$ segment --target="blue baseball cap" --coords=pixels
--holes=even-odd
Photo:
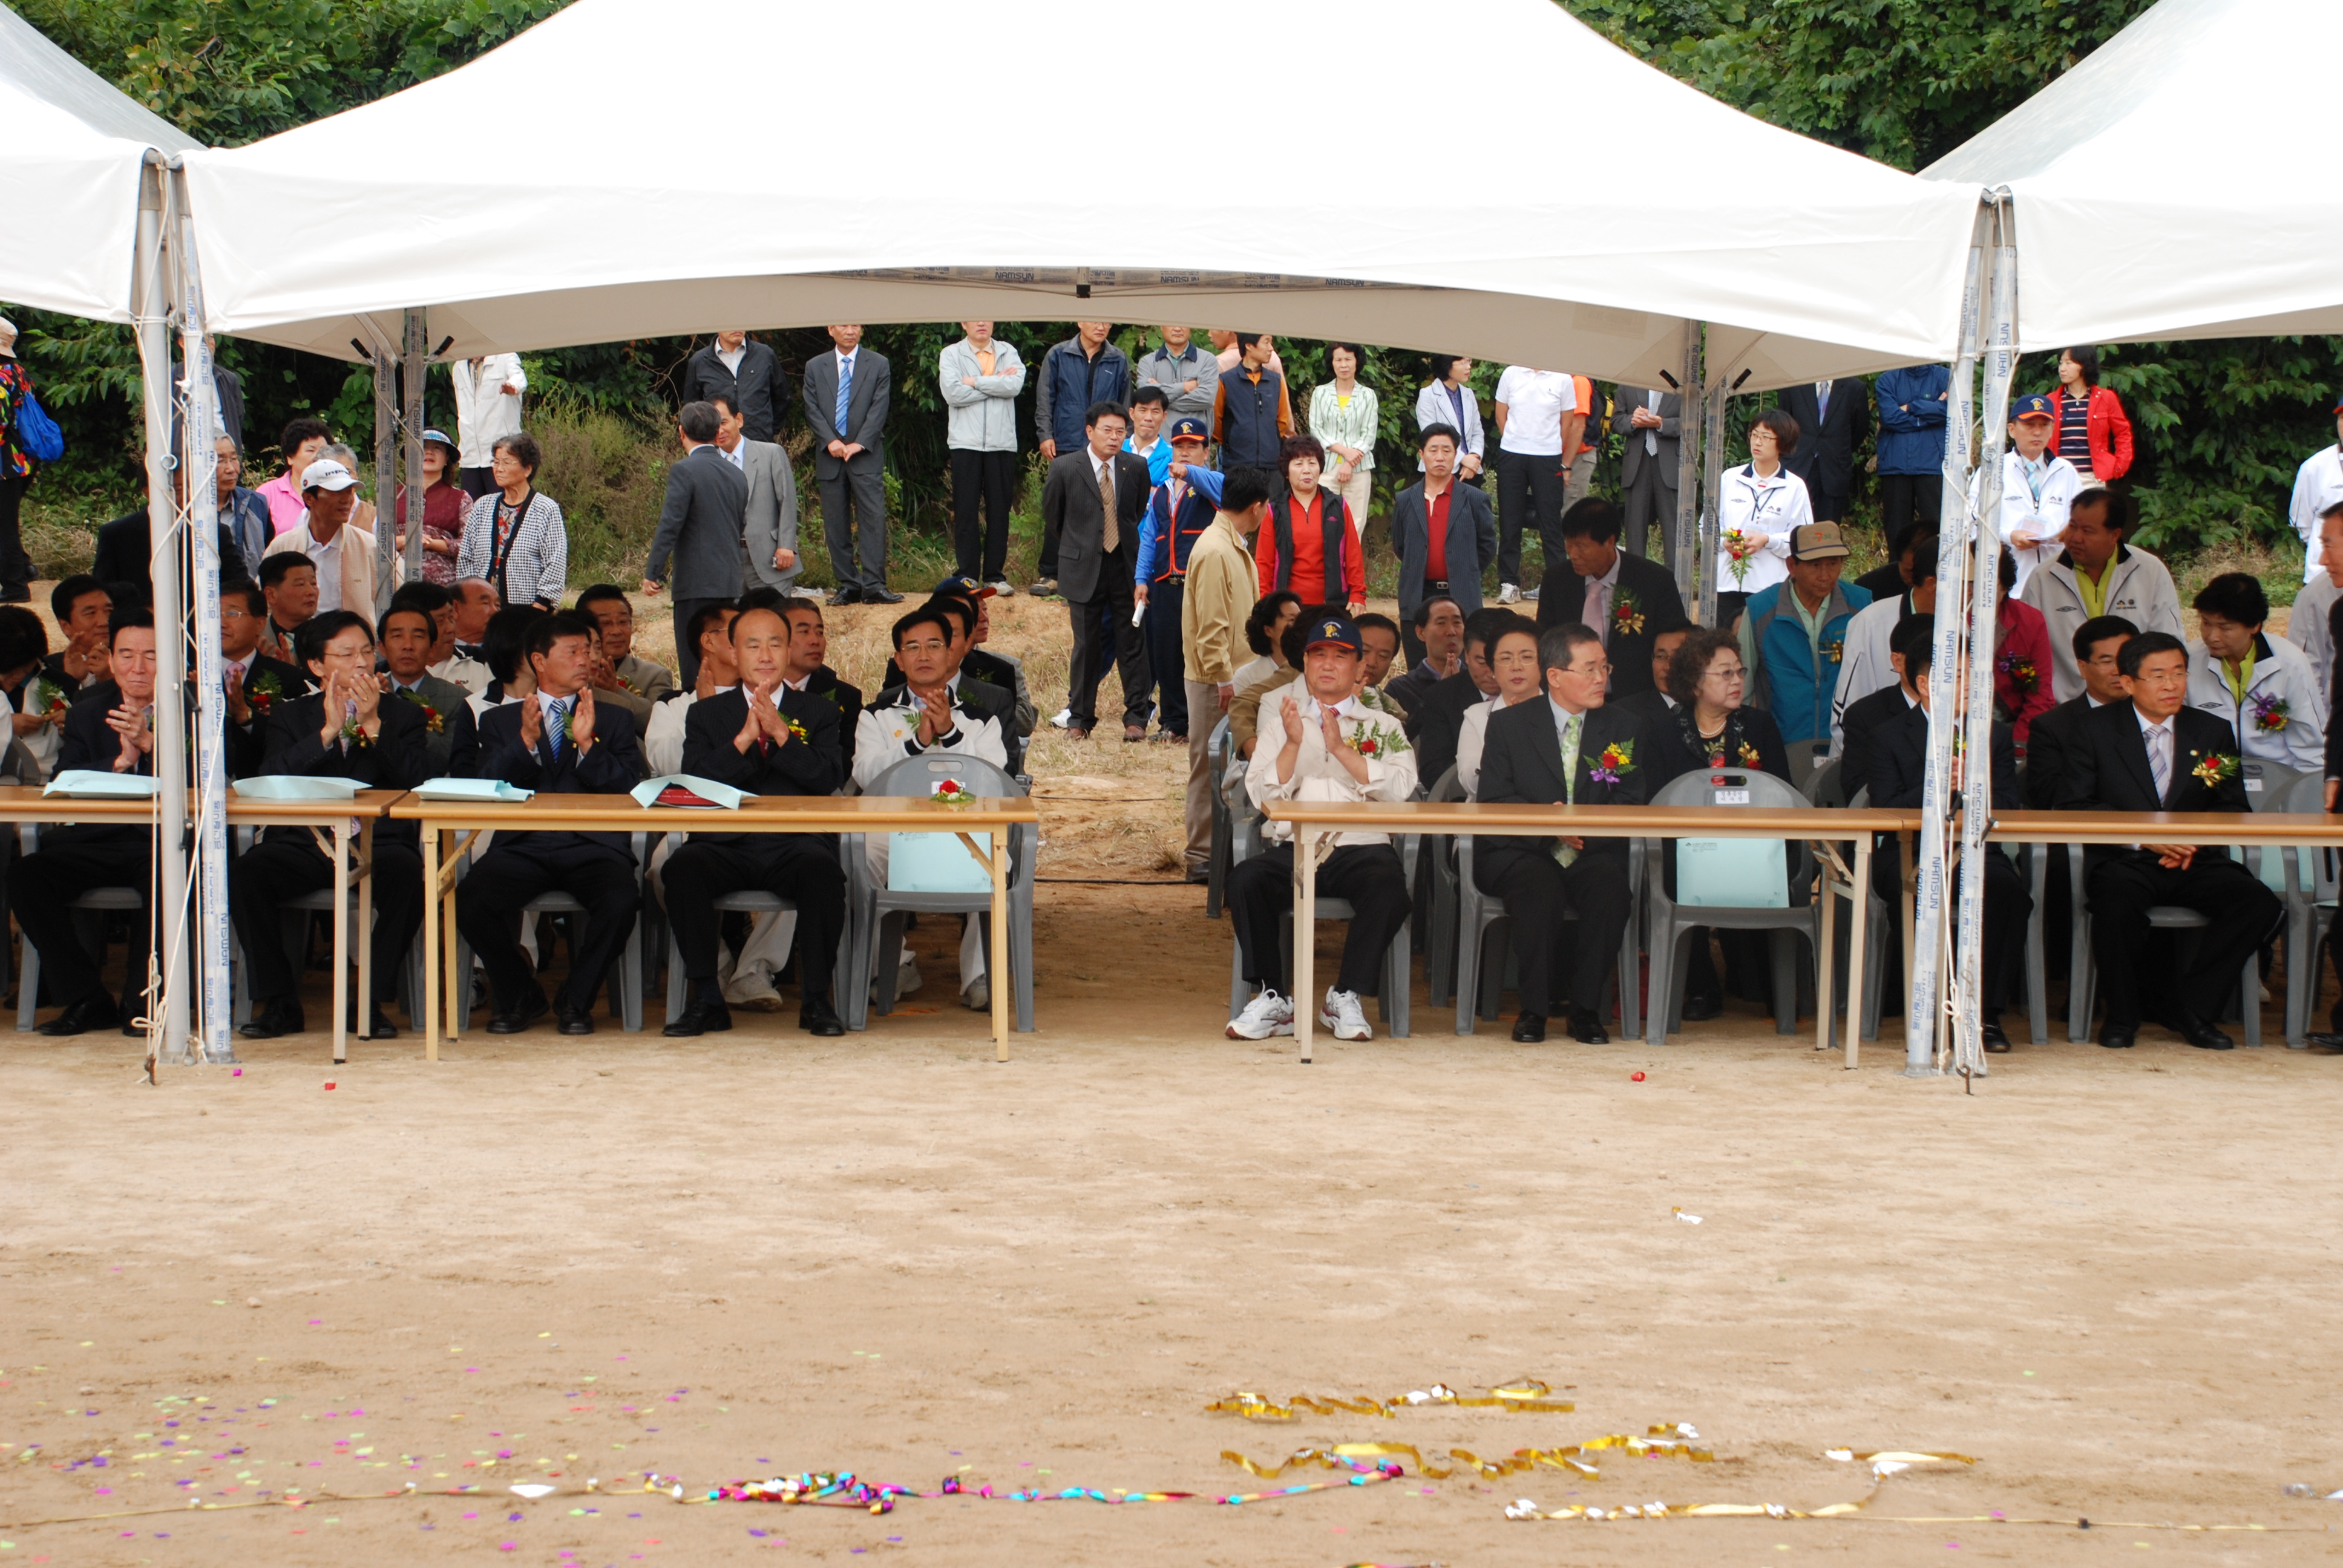
[[[1356,656],[1363,653],[1362,636],[1356,624],[1347,618],[1329,617],[1314,624],[1305,644],[1305,649],[1321,646],[1340,646]]]
[[[1172,422],[1165,438],[1176,442],[1182,440],[1206,442],[1209,438],[1206,420],[1195,416],[1182,416]]]
[[[2046,395],[2038,393],[2022,396],[2012,405],[2010,417],[2013,420],[2033,418],[2056,419],[2056,414],[2052,399]]]
[[[966,576],[955,575],[945,578],[931,591],[934,596],[947,595],[973,599],[992,597],[998,592],[995,588]]]

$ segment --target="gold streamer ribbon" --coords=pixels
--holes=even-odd
[[[1879,1451],[1864,1452],[1844,1448],[1825,1450],[1825,1457],[1843,1462],[1863,1462],[1871,1465],[1873,1489],[1859,1500],[1833,1503],[1806,1511],[1778,1503],[1712,1503],[1674,1506],[1658,1501],[1607,1508],[1594,1504],[1571,1505],[1549,1511],[1541,1509],[1530,1499],[1520,1499],[1504,1509],[1506,1518],[1518,1521],[1563,1520],[1612,1521],[1678,1517],[1765,1517],[1779,1519],[1832,1519],[1858,1513],[1872,1502],[1887,1478],[1917,1463],[1977,1463],[1974,1457],[1951,1452],[1936,1453],[1905,1451]]]
[[[1346,1461],[1404,1456],[1426,1480],[1444,1480],[1464,1469],[1492,1480],[1544,1466],[1591,1478],[1600,1476],[1599,1467],[1580,1456],[1614,1449],[1641,1455],[1681,1457],[1695,1462],[1714,1462],[1714,1452],[1692,1446],[1698,1435],[1684,1423],[1664,1423],[1649,1427],[1646,1436],[1612,1434],[1548,1449],[1523,1448],[1505,1458],[1484,1460],[1467,1450],[1451,1449],[1446,1467],[1428,1462],[1415,1444],[1362,1442],[1296,1450],[1272,1468],[1234,1451],[1222,1451],[1221,1458],[1263,1480],[1274,1480],[1289,1470],[1315,1465],[1324,1469],[1353,1468]]]
[[[1513,1412],[1564,1413],[1574,1412],[1574,1402],[1548,1399],[1552,1386],[1536,1379],[1520,1379],[1490,1389],[1485,1396],[1466,1396],[1441,1383],[1383,1400],[1363,1396],[1353,1399],[1292,1394],[1282,1404],[1258,1392],[1241,1391],[1204,1407],[1207,1412],[1232,1413],[1252,1421],[1291,1422],[1304,1413],[1325,1415],[1350,1414],[1393,1419],[1401,1409],[1423,1406],[1446,1406],[1463,1408],[1497,1408]]]

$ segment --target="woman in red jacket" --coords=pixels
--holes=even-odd
[[[1342,494],[1320,483],[1324,461],[1324,448],[1314,437],[1298,435],[1285,437],[1282,446],[1285,487],[1274,499],[1254,545],[1260,587],[1264,595],[1282,588],[1300,595],[1304,605],[1342,604],[1353,616],[1363,608],[1366,598],[1359,527],[1348,518]]]
[[[2098,385],[2099,356],[2097,347],[2085,346],[2064,349],[2058,362],[2059,387],[2051,394],[2056,418],[2056,451],[2076,467],[2087,485],[2094,482],[2103,486],[2124,476],[2132,465],[2135,451],[2132,427],[2117,394]]]
[[[1996,716],[2013,725],[2013,743],[2022,751],[2026,746],[2032,721],[2056,704],[2052,685],[2052,651],[2046,618],[2038,609],[2011,596],[2016,569],[2013,553],[1999,552],[2000,572],[1994,682]]]

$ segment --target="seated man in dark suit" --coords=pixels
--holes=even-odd
[[[1919,703],[1915,682],[1906,673],[1916,658],[1924,668],[1933,660],[1934,615],[1917,612],[1896,624],[1889,635],[1887,665],[1897,681],[1851,702],[1842,714],[1841,779],[1847,800],[1852,801],[1857,791],[1874,781],[1876,739],[1887,728],[1898,722]],[[2017,799],[2014,794],[2008,799],[2013,807]]]
[[[626,833],[556,830],[499,831],[458,889],[458,925],[487,969],[496,1011],[488,1027],[491,1033],[518,1033],[548,1010],[547,1000],[517,936],[522,910],[535,898],[558,889],[585,905],[584,930],[572,940],[573,966],[556,1002],[559,1030],[570,1036],[593,1033],[592,1002],[638,918],[639,870]],[[598,627],[572,610],[546,616],[530,628],[525,657],[535,688],[528,695],[488,711],[480,720],[478,775],[546,794],[625,794],[644,779],[639,739],[626,713],[595,702],[588,680]]]
[[[1541,630],[1573,622],[1590,626],[1602,638],[1613,668],[1613,700],[1654,689],[1652,645],[1659,628],[1684,622],[1688,618],[1672,571],[1659,562],[1621,550],[1622,514],[1611,502],[1591,495],[1579,500],[1560,519],[1565,558],[1549,566],[1541,591],[1536,620]]]
[[[374,789],[408,789],[434,775],[428,759],[427,719],[420,706],[387,696],[375,675],[375,640],[364,618],[352,611],[327,611],[313,618],[297,634],[300,653],[322,690],[271,705],[262,773],[357,779]],[[287,901],[332,886],[333,864],[306,826],[267,828],[262,842],[230,862],[230,904],[257,1010],[240,1032],[256,1040],[302,1032],[306,1024],[298,995],[299,975],[287,951],[278,915]],[[422,921],[422,872],[416,823],[384,820],[376,826],[373,856],[372,983],[375,990],[363,1038],[393,1039],[398,1033],[381,1011],[380,1000],[394,985]]]
[[[1609,1038],[1601,1010],[1606,976],[1618,951],[1630,909],[1628,839],[1489,836],[1480,839],[1474,878],[1482,892],[1504,900],[1512,922],[1522,1006],[1512,1037],[1518,1041],[1542,1041],[1554,1004],[1567,997],[1570,1032],[1579,1042],[1605,1043]],[[1489,718],[1478,799],[1484,803],[1642,804],[1647,799],[1633,725],[1604,705],[1612,673],[1603,646],[1590,627],[1569,624],[1550,628],[1538,638],[1546,697],[1502,709]]]
[[[758,607],[771,609],[782,616],[790,631],[788,665],[782,679],[791,690],[827,701],[838,715],[844,768],[850,777],[854,760],[854,741],[865,699],[860,689],[844,680],[826,664],[827,640],[822,608],[818,599],[801,596],[793,598],[770,589],[756,589],[742,598],[742,611]]]
[[[845,1032],[830,998],[835,953],[845,918],[846,882],[835,834],[695,833],[666,862],[662,883],[690,990],[685,1011],[665,1030],[669,1036],[695,1036],[732,1027],[717,964],[721,918],[712,900],[726,894],[756,889],[791,900],[797,905],[796,957],[801,992],[799,1027],[826,1037]],[[682,770],[758,795],[828,795],[846,778],[837,709],[825,699],[789,688],[784,681],[793,636],[786,620],[772,609],[752,608],[733,619],[729,637],[739,668],[739,684],[693,704],[686,718]]]
[[[9,903],[25,936],[43,960],[43,980],[64,1010],[39,1030],[46,1036],[72,1036],[126,1020],[145,988],[146,966],[140,955],[151,950],[153,910],[149,908],[147,941],[130,956],[125,1010],[119,1010],[102,986],[100,965],[82,944],[69,901],[97,887],[150,888],[152,835],[146,826],[53,825],[41,834],[37,851],[15,859],[8,871]],[[80,769],[154,775],[152,716],[157,668],[156,634],[151,612],[127,607],[116,614],[107,643],[112,680],[93,683],[65,719],[56,772]]]
[[[89,574],[75,574],[60,580],[51,594],[52,613],[65,646],[43,658],[42,673],[48,683],[71,699],[85,687],[101,684],[106,679],[105,652],[109,641],[114,604],[106,582]]]
[[[2127,700],[2118,667],[2121,647],[2140,631],[2129,619],[2103,615],[2085,621],[2075,631],[2071,644],[2085,686],[2084,693],[2037,716],[2030,728],[2026,749],[2025,803],[2028,809],[2056,809],[2069,753],[2077,742],[2079,727],[2091,710]]]
[[[2204,914],[2212,923],[2197,932],[2193,963],[2174,976],[2172,1027],[2195,1047],[2227,1050],[2234,1042],[2209,1020],[2217,1014],[2247,960],[2274,932],[2284,914],[2277,895],[2219,847],[2148,843],[2135,849],[2093,846],[2086,851],[2086,887],[2093,925],[2093,944],[2107,1012],[2098,1040],[2108,1049],[2131,1047],[2143,1017],[2141,950],[2147,946],[2150,906],[2182,906]],[[2226,719],[2187,706],[2187,646],[2170,634],[2149,632],[2125,642],[2117,661],[2129,700],[2085,715],[2068,755],[2059,809],[2245,813],[2249,809],[2236,734]]]
[[[297,667],[271,658],[260,647],[267,612],[266,598],[256,585],[241,581],[224,584],[221,590],[221,656],[226,716],[222,732],[232,777],[242,778],[261,772],[265,761],[269,713],[277,703],[296,700],[309,689],[309,681]]]
[[[1875,696],[1901,693],[1912,703],[1879,724],[1868,748],[1870,805],[1884,809],[1916,810],[1922,806],[1928,749],[1931,699],[1929,681],[1934,652],[1932,636],[1922,636],[1896,653],[1900,686]],[[1984,852],[1983,971],[1980,977],[1981,1032],[1986,1051],[2004,1054],[2013,1048],[1998,1020],[2022,962],[2032,898],[2016,867],[2000,845],[1988,845]],[[1990,729],[1994,800],[2016,802],[2018,796],[2014,727],[1997,721]],[[1900,867],[1895,853],[1874,855],[1874,888],[1894,909],[1901,897]],[[1955,793],[1962,789],[1961,758],[1956,756],[1949,783]],[[1915,616],[1905,626],[1934,618]],[[1948,914],[1954,893],[1947,888]]]
[[[394,605],[382,618],[382,645],[385,671],[380,678],[383,693],[411,708],[426,721],[420,743],[424,757],[423,780],[440,777],[468,777],[477,766],[478,748],[477,724],[466,689],[430,674],[427,663],[437,631],[432,616],[425,610]]]
[[[1498,682],[1488,655],[1499,638],[1510,630],[1535,630],[1534,622],[1513,610],[1490,606],[1466,618],[1462,670],[1433,684],[1419,709],[1412,709],[1419,777],[1428,790],[1455,762],[1465,712],[1495,694]]]
[[[1674,727],[1673,716],[1678,704],[1667,689],[1669,668],[1675,655],[1696,628],[1689,620],[1681,618],[1660,624],[1650,637],[1652,686],[1624,698],[1613,698],[1606,705],[1634,724],[1639,734],[1658,735]]]

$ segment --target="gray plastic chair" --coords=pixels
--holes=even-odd
[[[2311,1012],[2316,1004],[2328,931],[2336,917],[2338,896],[2337,854],[2326,846],[2281,846],[2278,859],[2283,870],[2281,893],[2287,903],[2287,984],[2285,1040],[2288,1049],[2307,1049]],[[2263,809],[2295,814],[2325,814],[2325,779],[2316,773],[2298,776],[2280,791],[2269,793]]]
[[[1651,966],[1646,1038],[1653,1046],[1664,1045],[1669,1033],[1681,1029],[1686,944],[1694,928],[1771,930],[1776,1033],[1796,1033],[1797,990],[1794,938],[1803,933],[1815,957],[1815,978],[1819,1006],[1830,996],[1819,940],[1821,902],[1815,899],[1783,909],[1737,909],[1678,904],[1668,893],[1658,856],[1673,852],[1674,840],[1648,840],[1645,887]],[[1771,774],[1736,769],[1723,776],[1734,781],[1728,788],[1748,791],[1747,807],[1821,812],[1796,789]],[[1662,806],[1715,805],[1714,773],[1704,768],[1670,781],[1651,803]],[[1813,858],[1803,839],[1827,836],[1818,820],[1815,833],[1785,840],[1789,886],[1794,895],[1811,882]]]
[[[1844,757],[1833,757],[1815,769],[1801,792],[1815,805],[1827,809],[1845,807],[1850,804],[1844,777]],[[1858,785],[1858,792],[1867,792],[1867,786]]]
[[[912,911],[970,914],[990,920],[990,892],[924,892],[888,890],[870,877],[865,834],[840,836],[848,883],[847,965],[841,977],[846,990],[840,1010],[850,1030],[867,1029],[874,972],[878,986],[877,1010],[884,1017],[892,1011],[903,916]],[[1014,1026],[1019,1032],[1033,1031],[1033,893],[1038,836],[1032,824],[1018,824],[1011,829],[1008,901],[1011,921],[1008,983],[1013,984]],[[872,797],[929,797],[937,780],[950,776],[980,799],[1021,798],[1027,793],[1011,776],[987,761],[963,754],[936,754],[901,759],[889,767],[864,793]],[[987,973],[990,986],[1004,984],[1003,976]],[[890,961],[879,965],[875,957],[883,948]]]
[[[1403,923],[1385,954],[1377,1000],[1379,1014],[1392,1038],[1409,1038],[1412,1028],[1413,943],[1410,928]],[[1250,1000],[1252,993],[1243,974],[1242,950],[1232,930],[1230,1019],[1233,1022]],[[1250,859],[1264,847],[1257,813],[1249,819],[1238,819],[1232,842],[1236,864]],[[1322,895],[1315,900],[1315,913],[1320,920],[1350,920],[1356,913],[1350,900]],[[1409,885],[1413,886],[1419,851],[1415,835],[1403,835],[1394,839]],[[1293,942],[1292,916],[1289,909],[1280,921],[1280,940],[1290,953]],[[1297,1010],[1306,1003],[1304,999],[1295,998]],[[1317,1006],[1321,999],[1308,999],[1307,1005]]]
[[[1864,889],[1864,917],[1865,920],[1865,986],[1859,1022],[1859,1038],[1866,1042],[1877,1040],[1883,1004],[1886,955],[1893,927],[1894,909],[1874,888]],[[1830,1043],[1836,1043],[1839,978],[1841,972],[1836,953],[1829,954],[1831,1010],[1826,1039]],[[1818,808],[1827,809],[1837,804],[1859,809],[1868,805],[1868,785],[1858,789],[1852,799],[1835,802],[1815,801]],[[1835,793],[1840,762],[1835,759],[1815,778],[1830,775],[1832,791],[1816,790],[1815,794]],[[1846,889],[1834,885],[1832,898],[1848,899]],[[1875,849],[1875,865],[1881,850]]]
[[[1424,959],[1428,1000],[1435,1007],[1449,1001],[1454,994],[1458,908],[1455,859],[1459,839],[1452,834],[1423,835],[1419,846],[1414,885]],[[1433,802],[1456,802],[1467,799],[1453,764],[1434,783],[1426,798]]]
[[[67,908],[93,918],[106,912],[139,910],[146,908],[145,889],[126,887],[102,887],[88,890],[68,901]],[[20,1032],[35,1029],[42,967],[37,947],[28,940],[25,940],[22,971],[18,978],[19,994],[16,1028]],[[134,937],[129,945],[133,992],[144,992],[144,973],[134,969],[144,950],[141,938]],[[21,824],[25,855],[37,852],[40,824]],[[75,921],[77,939],[89,920]]]
[[[1474,881],[1475,836],[1457,835],[1454,890],[1457,910],[1454,919],[1456,1034],[1474,1034],[1477,1017],[1499,1018],[1511,943],[1493,953],[1500,924],[1510,918],[1503,900],[1481,891]],[[1642,1032],[1639,994],[1640,933],[1635,917],[1645,858],[1642,840],[1631,840],[1629,847],[1629,917],[1624,925],[1616,971],[1612,982],[1616,990],[1623,1040]],[[1594,1006],[1599,1017],[1608,1014],[1600,1000]],[[1575,910],[1564,918],[1575,921]]]
[[[1785,747],[1791,783],[1799,793],[1805,796],[1810,791],[1814,776],[1833,760],[1831,739],[1825,738],[1819,739],[1787,742]]]
[[[1222,913],[1227,875],[1231,861],[1231,814],[1222,784],[1230,749],[1230,721],[1225,713],[1215,722],[1207,741],[1209,776],[1212,786],[1210,811],[1211,830],[1205,911],[1208,918],[1218,919]]]
[[[620,1017],[625,1032],[639,1033],[643,1030],[643,922],[641,916],[649,833],[637,831],[631,837],[638,882],[638,911],[620,957],[608,980],[611,1011]],[[582,924],[586,918],[585,905],[568,893],[557,890],[539,895],[524,907],[524,918],[543,913],[568,914]]]

